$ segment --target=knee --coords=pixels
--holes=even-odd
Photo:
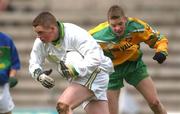
[[[69,110],[69,105],[66,104],[61,102],[58,102],[56,107],[58,114],[68,114]]]
[[[150,101],[149,106],[152,108],[150,109],[155,109],[159,108],[161,104],[159,100],[157,99]]]

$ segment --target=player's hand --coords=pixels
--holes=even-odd
[[[43,71],[44,74],[49,75],[52,73],[52,69],[47,70]]]
[[[15,87],[18,83],[18,81],[16,77],[9,77],[9,84],[10,88],[11,88]]]
[[[39,76],[37,80],[45,87],[49,89],[53,87],[54,87],[55,83],[54,79],[53,79],[49,76],[47,75],[50,75],[52,71],[52,69],[51,69],[47,71],[45,71]]]
[[[65,65],[64,61],[60,61],[61,70],[64,78],[66,78],[68,80],[73,78],[77,78],[78,74],[74,67],[73,66],[69,66]]]
[[[155,53],[155,54],[153,58],[153,60],[155,60],[160,64],[162,64],[166,59],[166,55],[162,52],[159,52]]]

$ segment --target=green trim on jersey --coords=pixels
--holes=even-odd
[[[58,21],[59,26],[60,30],[59,33],[60,31],[60,38],[64,38],[65,33],[64,30],[64,24]]]
[[[55,39],[57,40],[52,41],[52,44],[56,46],[59,46],[60,44],[61,39],[60,41],[60,39],[64,38],[65,33],[64,32],[64,27],[63,23],[62,23],[58,21],[57,23],[59,28],[58,31],[59,29],[59,38]]]

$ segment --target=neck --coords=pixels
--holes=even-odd
[[[57,28],[56,31],[56,36],[55,40],[52,41],[53,46],[54,45],[56,45],[60,44],[60,38],[61,38],[65,37],[62,35],[62,29],[61,31],[62,28],[60,23],[58,22],[57,21],[56,28]]]

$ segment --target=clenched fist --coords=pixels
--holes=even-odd
[[[161,64],[166,60],[166,56],[167,55],[163,54],[163,52],[159,52],[155,53],[155,54],[153,58],[155,60],[160,64]]]

